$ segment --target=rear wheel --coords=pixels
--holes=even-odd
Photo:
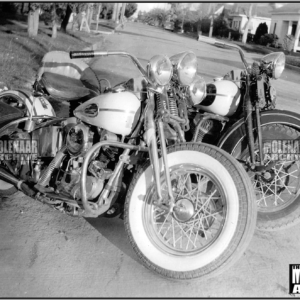
[[[254,194],[251,182],[245,171],[239,163],[224,151],[210,145],[187,143],[168,148],[168,161],[176,209],[168,212],[156,206],[154,202],[157,198],[153,180],[152,169],[148,163],[136,174],[129,188],[125,205],[125,227],[131,243],[135,251],[145,266],[163,276],[174,279],[190,279],[200,277],[209,277],[219,274],[235,263],[245,250],[251,239],[255,228],[256,218],[256,206],[253,200]],[[161,179],[163,197],[165,204],[169,204],[168,200],[166,183],[162,174]]]

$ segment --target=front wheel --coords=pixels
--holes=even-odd
[[[124,218],[126,231],[133,248],[145,266],[163,276],[174,279],[190,279],[200,277],[205,278],[217,275],[235,263],[245,250],[249,243],[254,232],[256,221],[256,207],[253,200],[254,194],[250,179],[239,163],[222,150],[210,145],[191,143],[185,143],[168,148],[168,160],[175,205],[182,209],[168,212],[156,206],[153,202],[157,199],[151,165],[147,164],[135,175],[129,188],[125,204],[125,214]],[[167,189],[163,174],[163,167],[160,159],[162,194],[167,205]]]

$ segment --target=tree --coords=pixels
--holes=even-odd
[[[163,24],[167,19],[168,13],[166,10],[159,8],[154,8],[148,12],[144,15],[144,21],[148,23],[153,23],[153,25],[157,24],[159,26],[163,25]]]
[[[213,32],[214,20],[215,5],[217,4],[213,3],[210,3],[210,4],[211,20],[209,33],[209,37],[212,37]]]
[[[250,25],[252,22],[253,16],[254,18],[253,14],[253,10],[256,9],[257,5],[256,3],[251,3],[249,7],[248,12],[246,14],[248,18],[248,22],[246,24],[243,35],[242,39],[242,43],[245,44],[246,44],[247,40],[248,32]]]
[[[103,15],[103,19],[109,19],[110,15],[111,17],[113,13],[113,6],[116,4],[114,3],[102,3],[102,10],[100,14],[102,17]]]
[[[56,38],[57,36],[57,23],[60,22],[63,16],[66,9],[67,4],[65,3],[60,3],[54,2],[56,3],[41,3],[40,8],[43,12],[41,16],[45,22],[46,23],[50,23],[52,27],[52,38]]]
[[[66,33],[66,29],[71,15],[73,11],[73,9],[72,4],[68,3],[67,5],[66,12],[63,19],[61,23],[61,31],[65,33]]]
[[[260,23],[256,30],[255,34],[253,39],[255,43],[259,43],[261,36],[263,36],[263,35],[268,33],[268,27],[266,23]]]
[[[130,3],[132,2],[126,4],[125,15],[126,18],[130,18],[136,11],[138,7],[136,3]]]
[[[56,7],[56,3],[52,3],[51,8],[51,14],[52,30],[52,38],[56,38],[57,36],[57,20]]]
[[[40,5],[37,3],[31,3],[28,14],[28,29],[27,29],[29,38],[30,37],[34,37],[37,36],[38,32],[39,19]]]

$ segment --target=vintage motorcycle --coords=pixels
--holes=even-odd
[[[247,62],[242,49],[238,46],[217,41],[213,41],[216,46],[238,49],[244,66],[244,70],[233,70],[224,76],[216,79],[206,86],[206,97],[196,105],[189,107],[189,116],[191,128],[187,135],[187,141],[204,142],[216,145],[229,153],[243,164],[252,180],[256,195],[256,201],[258,208],[257,228],[261,230],[276,230],[289,227],[300,221],[300,164],[297,155],[292,155],[288,158],[284,155],[279,159],[270,155],[265,155],[268,150],[264,148],[274,140],[278,146],[282,140],[296,141],[290,143],[285,152],[293,154],[298,142],[300,135],[300,115],[296,112],[275,109],[276,103],[276,90],[271,84],[271,79],[278,79],[285,68],[285,57],[282,52],[269,54],[261,58],[260,63],[254,62],[251,66]],[[203,85],[202,80],[198,78],[190,87],[194,85]],[[282,148],[278,147],[278,153],[284,154]],[[184,92],[182,97],[186,96]]]
[[[167,88],[170,84],[185,87],[193,81],[197,70],[197,59],[193,53],[187,52],[171,57],[157,55],[152,58],[145,69],[135,57],[125,52],[73,51],[68,59],[62,54],[50,53],[43,61],[43,65],[34,84],[34,92],[29,96],[20,91],[5,91],[0,94],[1,114],[5,114],[5,120],[1,118],[0,141],[1,162],[0,173],[0,188],[2,195],[12,193],[18,188],[27,195],[46,204],[68,215],[81,217],[118,216],[124,207],[124,221],[129,240],[138,256],[146,267],[168,278],[183,279],[212,276],[224,271],[240,257],[251,240],[255,227],[257,214],[252,184],[243,167],[232,156],[215,146],[197,143],[186,143],[184,131],[189,125],[184,100],[177,104],[172,94],[168,95]],[[140,80],[132,79],[112,87],[101,88],[101,80],[81,61],[73,59],[79,58],[111,56],[125,56],[131,59],[142,75]],[[70,101],[70,117],[56,117],[49,101],[51,99]],[[194,89],[191,93],[189,101],[202,92]],[[93,86],[84,80],[84,76],[94,79]]]

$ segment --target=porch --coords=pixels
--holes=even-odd
[[[277,9],[272,12],[271,33],[276,34],[279,38],[278,42],[283,45],[288,46],[289,50],[296,52],[300,50],[300,3],[294,3],[292,4],[287,4],[281,8]]]

